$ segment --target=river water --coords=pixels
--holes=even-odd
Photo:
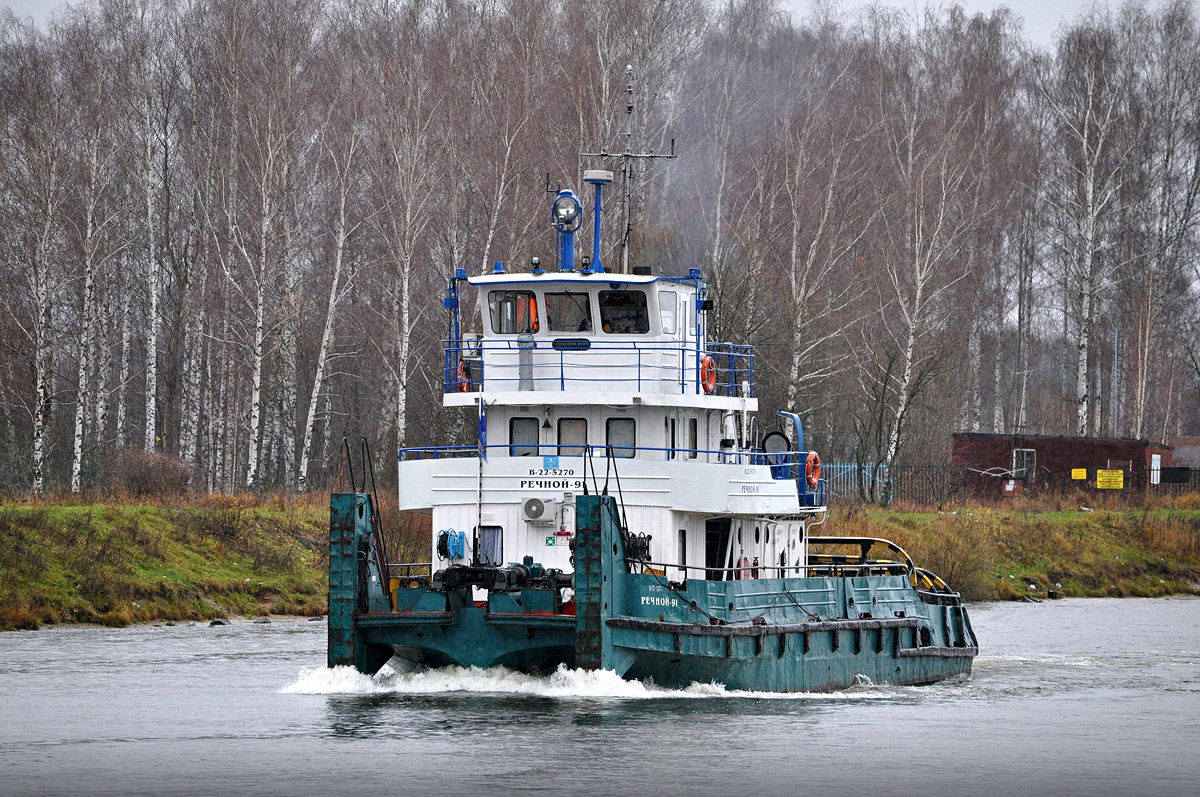
[[[1142,600],[1068,600],[1038,604],[981,604],[969,610],[982,648],[972,676],[927,687],[860,686],[836,695],[785,696],[729,693],[709,685],[671,692],[598,674],[562,671],[548,678],[451,670],[367,679],[351,671],[324,670],[325,623],[298,621],[110,629],[74,627],[0,634],[0,794],[492,794],[690,794],[1051,795],[1200,794],[1200,598]]]

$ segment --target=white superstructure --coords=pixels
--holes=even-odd
[[[772,574],[804,575],[806,526],[824,517],[821,483],[805,478],[807,457],[798,420],[790,428],[787,443],[762,451],[753,394],[753,348],[707,342],[705,285],[696,270],[683,279],[584,271],[505,273],[498,263],[496,273],[468,279],[461,271],[450,284],[445,307],[452,313],[444,366],[444,407],[478,409],[483,402],[486,461],[479,459],[477,445],[407,448],[399,453],[399,508],[432,512],[434,569],[457,563],[504,564],[530,556],[547,567],[571,571],[574,495],[604,489],[622,501],[630,533],[650,535],[650,566],[678,581],[691,577],[734,578],[741,563],[779,569]],[[464,282],[477,290],[483,333],[459,334],[459,289]],[[442,532],[464,532],[466,555],[453,559],[438,554]]]

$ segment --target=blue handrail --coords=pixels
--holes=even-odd
[[[492,389],[565,391],[599,385],[627,384],[639,393],[658,384],[662,393],[704,394],[700,376],[702,359],[711,356],[716,370],[713,395],[738,396],[742,382],[748,383],[750,396],[755,395],[754,346],[728,343],[710,343],[701,352],[677,342],[650,341],[642,342],[623,341],[615,342],[565,336],[560,338],[507,339],[467,342],[444,341],[444,393],[479,392],[486,385]],[[554,368],[557,373],[551,378],[547,368]],[[660,355],[656,363],[651,355]]]

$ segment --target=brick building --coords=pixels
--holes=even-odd
[[[1036,492],[1077,488],[1097,489],[1098,471],[1111,472],[1099,475],[1101,485],[1121,483],[1121,490],[1138,489],[1159,481],[1162,469],[1173,466],[1173,448],[1143,440],[1045,435],[1008,435],[985,433],[956,433],[952,435],[951,465],[963,470],[964,488],[981,496],[1010,495],[1026,491]],[[1121,471],[1118,478],[1111,471]]]
[[[1170,442],[1174,450],[1173,455],[1175,467],[1185,467],[1195,470],[1200,470],[1200,437],[1193,437],[1189,438],[1175,438]]]

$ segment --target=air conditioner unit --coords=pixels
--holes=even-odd
[[[555,521],[555,499],[528,498],[522,501],[522,513],[524,520],[532,524],[539,524],[553,525]]]

